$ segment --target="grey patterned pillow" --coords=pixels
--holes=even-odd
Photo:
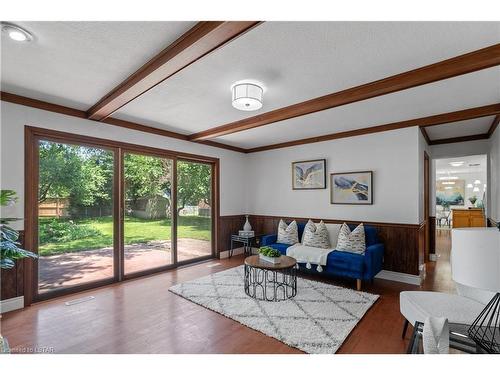
[[[349,252],[363,255],[366,249],[365,240],[365,233],[363,223],[359,224],[352,232],[346,223],[343,223],[339,233],[337,245],[336,250],[341,251]]]
[[[322,220],[318,225],[317,225],[312,222],[312,220],[309,220],[304,229],[302,243],[304,246],[308,246],[327,249],[331,247],[328,230],[326,226]]]
[[[279,223],[278,230],[277,239],[277,243],[288,244],[292,245],[299,242],[298,237],[298,228],[297,224],[295,220],[288,225],[281,219]]]

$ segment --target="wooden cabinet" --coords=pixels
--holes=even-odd
[[[452,209],[452,228],[471,227],[485,227],[486,223],[483,210],[481,209]]]

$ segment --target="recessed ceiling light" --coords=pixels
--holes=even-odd
[[[454,162],[450,162],[449,164],[454,167],[458,167],[463,165],[464,163],[464,161],[458,161]]]
[[[3,32],[10,37],[9,38],[17,42],[28,42],[32,40],[33,40],[33,35],[26,30],[16,25],[8,23],[2,23],[2,32]]]
[[[231,87],[232,95],[232,106],[238,110],[247,111],[254,111],[262,108],[263,104],[263,94],[264,90],[262,86],[257,83],[249,81],[239,81],[234,83]]]
[[[456,180],[459,178],[456,176],[449,176],[445,177],[439,177],[439,180]]]
[[[445,181],[441,183],[444,185],[453,185],[456,183],[453,181]]]

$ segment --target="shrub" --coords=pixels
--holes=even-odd
[[[71,220],[64,221],[53,219],[46,222],[40,222],[39,233],[39,237],[40,245],[57,242],[65,242],[100,235],[100,231],[86,225],[76,223]]]

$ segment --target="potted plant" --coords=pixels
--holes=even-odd
[[[473,197],[469,197],[469,201],[471,202],[472,206],[474,206],[477,200],[477,197],[475,196],[471,196]]]
[[[19,232],[8,225],[9,223],[22,219],[14,218],[8,218],[0,217],[0,233],[1,237],[0,248],[0,268],[5,269],[14,268],[16,260],[29,257],[33,258],[37,258],[37,255],[29,251],[23,249],[19,247],[20,243],[18,242],[19,236]],[[17,196],[15,192],[11,190],[0,190],[0,206],[11,206],[17,202]]]
[[[259,247],[259,257],[261,260],[275,264],[279,264],[281,260],[281,253],[277,250],[269,246]]]

